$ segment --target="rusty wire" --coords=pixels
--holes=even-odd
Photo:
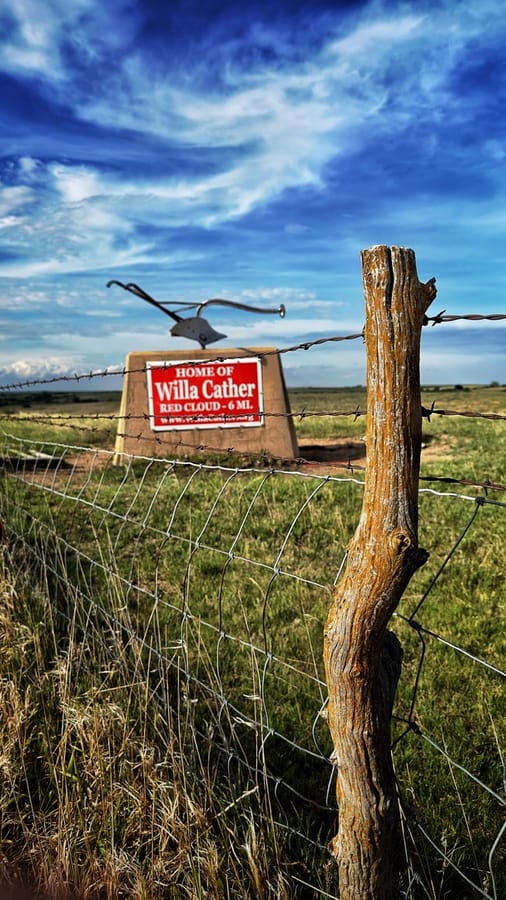
[[[325,557],[316,529],[307,533],[317,549],[306,570],[284,564],[282,553],[289,540],[294,537],[300,513],[310,505],[316,515],[318,494],[342,489],[337,479],[310,474],[266,471],[225,542],[220,527],[214,536],[207,526],[219,516],[218,503],[222,502],[231,480],[244,476],[244,470],[223,467],[224,480],[217,482],[209,510],[195,533],[187,534],[181,522],[175,524],[177,509],[195,473],[213,468],[203,462],[185,472],[185,462],[147,459],[133,495],[121,495],[133,457],[129,460],[112,499],[101,469],[89,495],[85,492],[91,478],[80,470],[74,455],[80,448],[64,448],[44,442],[36,444],[53,456],[54,470],[48,466],[38,474],[36,461],[21,458],[5,480],[5,511],[9,510],[8,538],[23,547],[23,561],[31,554],[39,569],[66,586],[74,570],[78,572],[79,586],[75,620],[87,629],[95,617],[123,630],[130,640],[147,649],[157,666],[176,667],[190,695],[220,707],[220,723],[231,729],[231,741],[224,746],[220,744],[221,731],[212,732],[213,749],[223,752],[226,765],[237,759],[242,765],[241,729],[247,727],[263,750],[248,763],[251,777],[264,784],[267,776],[287,823],[291,800],[335,814],[332,804],[324,801],[324,785],[320,780],[319,793],[306,797],[289,772],[266,772],[260,760],[269,766],[271,742],[285,748],[287,754],[301,754],[309,765],[319,765],[322,779],[328,776],[328,798],[335,769],[320,748],[319,730],[324,727],[325,686],[311,665],[304,666],[271,648],[272,629],[264,629],[264,641],[253,637],[253,628],[245,633],[225,617],[225,576],[230,565],[241,566],[246,572],[272,574],[261,595],[262,614],[272,602],[270,587],[275,578],[277,584],[307,586],[312,595],[329,588],[313,570],[314,559]],[[494,782],[448,754],[444,741],[417,717],[422,668],[427,668],[432,646],[438,645],[501,679],[506,673],[462,643],[449,640],[430,616],[426,600],[488,501],[484,498],[459,497],[473,506],[472,516],[449,542],[445,557],[408,616],[397,613],[399,623],[411,628],[418,639],[406,715],[396,719],[403,730],[394,741],[394,749],[409,738],[423,751],[425,747],[478,787],[490,805],[504,802]],[[188,573],[197,554],[213,553],[218,573],[215,599],[220,617],[213,619],[211,604],[207,615],[198,614],[187,601],[183,608],[157,577],[139,585],[131,558],[136,559],[144,536],[151,542],[154,572],[162,571],[169,540],[192,551],[185,568]],[[310,478],[311,488],[295,501],[282,499],[282,507],[290,512],[280,540],[281,550],[266,558],[241,548],[238,542],[254,532],[257,500],[269,489],[271,473],[280,478]],[[311,733],[285,734],[282,721],[277,725],[269,690],[275,682],[289,682],[305,689],[315,707]],[[103,592],[93,590],[94,573],[103,573],[125,597],[143,596],[153,611],[153,623],[138,631],[131,620],[108,608]],[[261,706],[261,717],[251,710],[245,695],[233,699],[226,679],[224,662],[234,648],[243,649],[256,660],[254,701]],[[91,549],[81,542],[79,528],[74,538],[62,529],[58,516],[64,502],[95,516],[101,527],[94,532],[96,544]],[[186,628],[193,627],[217,646],[208,666],[193,666],[186,652]],[[158,610],[180,616],[181,640],[171,658],[159,641]],[[151,517],[154,502],[176,470],[183,476],[171,503],[159,520]],[[499,825],[489,840],[488,870],[492,876],[499,871],[498,846],[505,829]],[[115,543],[110,561],[101,544],[102,528],[107,519],[114,523]],[[291,832],[303,843],[314,841],[314,831],[305,830],[302,817]],[[142,505],[144,478],[150,471],[154,485],[147,508]],[[484,890],[457,869],[482,897],[498,900],[497,896]],[[32,503],[33,490],[48,497],[44,503]],[[407,826],[413,835],[420,825],[415,817]],[[457,494],[442,494],[445,503],[455,503]],[[62,565],[62,560],[76,561],[75,567]],[[98,451],[112,460],[112,451]],[[506,504],[496,503],[503,514]],[[308,655],[314,651],[308,640]]]
[[[260,463],[267,466],[277,466],[283,469],[303,466],[317,470],[328,468],[365,473],[366,467],[355,461],[358,457],[350,455],[347,460],[325,459],[316,460],[309,456],[283,457],[263,452],[256,453],[239,450],[235,446],[220,447],[207,443],[194,443],[180,438],[172,444],[167,453],[176,455],[181,450],[188,455],[195,453],[205,453],[227,457],[239,456],[248,465]],[[475,488],[484,491],[486,497],[489,492],[506,492],[506,484],[493,482],[489,479],[478,480],[431,474],[419,476],[419,481]],[[146,435],[142,431],[137,434],[118,431],[116,437],[142,441],[160,447],[164,446],[163,438],[158,435]],[[62,427],[81,433],[97,434],[101,432],[98,427],[78,425],[66,422]],[[30,417],[29,421],[43,421],[52,425],[51,416],[40,419]],[[108,416],[104,418],[145,419],[149,416],[116,417]],[[118,457],[128,457],[132,454],[119,450]],[[323,448],[331,453],[332,444]],[[28,417],[16,420],[26,422]],[[349,438],[351,444],[354,438]],[[3,464],[9,464],[6,459]]]
[[[0,391],[14,390],[37,385],[47,385],[62,382],[78,382],[84,380],[91,380],[98,377],[119,376],[137,372],[144,372],[145,368],[127,370],[123,365],[116,368],[106,367],[100,370],[53,376],[42,379],[28,379],[22,382],[15,382],[0,386]],[[246,351],[256,358],[263,359],[273,355],[282,355],[302,350],[306,351],[324,344],[364,339],[364,328],[360,332],[347,335],[338,335],[323,337],[282,348],[265,351]],[[506,314],[479,314],[457,315],[445,315],[446,309],[433,316],[424,316],[423,325],[433,325],[463,320],[472,321],[498,321],[506,319]],[[207,363],[222,362],[229,357],[224,352],[206,360]],[[165,367],[169,368],[174,365],[179,365],[178,361],[164,363]]]
[[[424,325],[432,324],[432,326],[439,324],[463,320],[472,321],[497,321],[506,319],[506,314],[479,314],[457,315],[444,315],[447,310],[442,310],[441,312],[433,316],[424,316]]]
[[[71,382],[94,378],[132,374],[138,372],[145,372],[145,366],[128,370],[124,367],[113,368],[107,367],[101,370],[49,377],[44,379],[33,379],[1,386],[0,390],[9,390],[38,385],[56,383],[61,381],[66,382]],[[251,350],[247,348],[241,348],[244,353],[244,358],[249,355],[260,360],[273,356],[281,355],[302,350],[306,351],[318,346],[328,343],[334,343],[355,340],[363,337],[363,332],[341,336],[337,335],[328,337],[323,337],[310,341],[306,341],[292,346],[263,351]],[[205,360],[206,364],[219,363],[223,362],[229,358],[224,347],[224,353],[218,354],[214,357]],[[179,366],[181,361],[176,360],[159,363],[165,368]],[[191,359],[192,350],[187,351]]]
[[[17,413],[0,413],[0,421],[19,422],[24,422],[28,419],[33,422],[52,424],[79,421],[127,421],[137,420],[148,421],[152,418],[147,412],[137,415],[129,413],[104,413],[68,414],[52,413],[36,415]],[[352,410],[308,410],[304,408],[295,411],[283,412],[275,412],[262,409],[254,410],[254,415],[271,418],[286,418],[301,421],[308,418],[339,418],[353,417],[355,421],[359,418],[368,414],[358,406]],[[429,409],[421,405],[421,416],[430,422],[431,416],[452,417],[461,417],[497,421],[506,421],[506,414],[467,410],[445,409],[435,408],[435,400]],[[178,418],[184,418],[190,423],[198,424],[199,420],[203,418],[208,419],[206,414],[191,413],[193,414],[178,414]],[[225,422],[230,418],[236,420],[238,414],[219,414],[220,423]]]

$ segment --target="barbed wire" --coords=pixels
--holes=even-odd
[[[426,418],[429,422],[432,415],[447,416],[447,417],[454,416],[481,419],[502,421],[506,420],[506,415],[495,413],[491,413],[465,410],[443,409],[437,409],[434,404],[428,409],[422,406],[422,417]]]
[[[316,469],[327,468],[343,470],[365,474],[367,468],[356,461],[361,456],[366,456],[366,448],[357,457],[357,448],[353,447],[354,455],[350,452],[347,459],[343,460],[332,458],[332,445],[320,445],[320,449],[328,454],[327,458],[317,460],[309,452],[306,456],[299,454],[294,457],[282,457],[266,452],[250,452],[231,446],[226,448],[206,443],[196,443],[178,438],[160,458],[171,463],[181,450],[188,455],[205,453],[223,457],[237,457],[244,461],[245,468],[254,468],[259,464],[269,467],[275,472],[280,465],[283,470],[304,467]],[[487,497],[488,492],[506,492],[506,484],[492,481],[487,478],[481,480],[433,474],[419,474],[419,481],[478,488],[483,491]],[[154,445],[163,448],[164,444],[163,439],[156,435],[136,434],[118,431],[116,436]],[[150,457],[122,451],[109,451],[119,464],[132,458],[145,459]],[[99,429],[92,427],[74,426],[66,423],[65,428],[92,435],[99,434]],[[351,449],[355,439],[349,436],[344,444],[335,446],[341,450]],[[41,453],[38,460],[40,467],[52,465],[47,458],[47,454]],[[4,437],[16,442],[24,439],[4,431]],[[5,458],[0,463],[9,466],[9,457]],[[64,449],[68,449],[68,445],[56,444]],[[76,452],[80,452],[81,448],[77,445]],[[52,442],[46,442],[48,447],[52,446]]]
[[[455,315],[445,315],[446,310],[444,310],[433,316],[424,316],[424,325],[432,324],[432,326],[439,324],[465,320],[470,321],[498,321],[506,319],[506,314],[477,314]]]
[[[309,456],[285,457],[274,457],[270,454],[255,453],[249,454],[234,448],[222,448],[205,444],[197,445],[179,440],[172,450],[177,456],[178,450],[185,449],[189,454],[205,452],[226,458],[236,456],[244,461],[244,469],[250,471],[264,471],[267,466],[273,473],[288,470],[296,471],[301,467],[315,470],[315,475],[320,468],[342,470],[352,473],[366,473],[366,467],[359,464],[351,457],[343,462],[335,459],[320,461]],[[503,505],[487,497],[488,491],[506,492],[506,484],[493,482],[489,479],[477,480],[431,474],[421,474],[419,478],[420,482],[427,482],[457,485],[464,487],[473,487],[484,491],[485,495],[483,502],[496,505]],[[54,457],[43,452],[36,456],[27,456],[27,465],[35,464],[42,470],[76,465]],[[121,456],[121,465],[127,464],[133,460],[146,460],[150,457],[122,452],[107,451],[114,460]],[[5,457],[0,457],[0,464],[8,468],[12,468],[12,459],[16,460],[16,451],[12,446]],[[80,446],[69,449],[68,445],[54,444],[63,450],[74,449],[78,454],[83,450]],[[3,431],[4,437],[16,442],[25,440]],[[157,457],[167,463],[174,463],[174,455]],[[152,443],[160,443],[159,439],[152,437]],[[44,447],[54,446],[51,442],[45,442]],[[328,479],[332,477],[328,472],[322,478]],[[283,466],[278,469],[275,464]],[[189,458],[184,464],[189,464]],[[363,484],[363,479],[357,482]],[[88,452],[97,452],[96,449]],[[464,499],[477,499],[467,497]]]
[[[56,376],[40,379],[26,380],[22,382],[13,383],[0,386],[0,390],[4,391],[38,385],[56,383],[60,381],[65,382],[78,382],[82,380],[115,375],[122,375],[140,373],[145,373],[146,366],[128,369],[123,366],[115,368],[107,367],[101,370]],[[363,332],[346,335],[336,335],[328,337],[322,337],[309,341],[301,342],[295,345],[269,350],[257,350],[249,348],[239,348],[244,355],[238,358],[245,358],[249,356],[262,360],[270,357],[292,353],[301,350],[307,351],[319,346],[329,343],[336,343],[350,341],[363,338]],[[222,363],[229,359],[226,348],[222,352],[211,358],[205,358],[205,364]],[[181,360],[165,360],[159,362],[160,367],[170,369],[181,365]],[[192,359],[192,350],[191,347],[188,351],[188,359]],[[231,352],[237,348],[232,348]]]
[[[109,669],[116,665],[114,634],[144,653],[149,666],[176,673],[180,702],[186,710],[195,746],[207,748],[247,774],[253,789],[268,790],[275,815],[268,822],[307,845],[324,862],[327,852],[301,814],[302,807],[323,818],[337,815],[330,796],[335,775],[326,723],[326,692],[319,647],[332,587],[340,577],[349,534],[330,526],[325,511],[342,509],[347,495],[363,490],[364,480],[353,475],[360,465],[337,463],[350,471],[349,477],[296,469],[317,464],[303,458],[286,460],[259,453],[240,465],[120,453],[122,466],[114,466],[115,451],[26,438],[0,431],[0,459],[5,477],[0,480],[1,538],[23,566],[30,557],[34,576],[56,588],[48,599],[57,615],[78,626]],[[460,887],[488,900],[500,900],[506,885],[500,865],[501,845],[506,835],[504,757],[484,744],[477,772],[469,764],[466,746],[455,744],[451,730],[435,726],[423,701],[428,682],[452,667],[452,656],[459,656],[459,679],[470,667],[483,691],[506,678],[491,641],[480,649],[464,639],[459,621],[455,635],[445,633],[438,611],[445,608],[448,569],[462,564],[465,542],[475,533],[478,547],[490,530],[482,520],[487,514],[503,515],[506,504],[487,495],[506,490],[500,482],[427,474],[419,481],[477,489],[485,496],[421,487],[419,492],[433,503],[473,505],[467,521],[435,536],[422,583],[395,614],[395,624],[409,633],[404,677],[410,681],[395,710],[395,734],[391,743],[398,775],[406,879],[405,900],[416,900],[418,889],[433,897],[432,873],[424,870],[425,844],[441,862],[440,887],[444,892],[445,872],[451,870]],[[407,785],[411,790],[413,755],[445,766],[457,794],[452,809],[461,810],[462,827],[447,819],[459,842],[457,856],[445,843],[445,825],[438,835],[428,817],[406,802],[401,771],[406,753]],[[113,415],[0,416],[14,424],[28,421],[95,434],[101,429],[84,423],[109,421],[119,425],[118,437],[136,437],[121,431],[121,423],[150,416]],[[420,408],[424,420],[436,415],[502,421],[506,415],[437,408]],[[230,456],[237,450],[181,440],[174,449]],[[269,413],[296,418],[366,415],[358,407],[353,411]],[[9,385],[1,390],[122,373],[127,369]],[[322,343],[360,338],[364,333],[309,342],[255,356],[306,350]],[[426,320],[433,325],[462,319],[495,321],[506,316],[443,316],[444,311]],[[482,835],[471,831],[475,791],[479,793],[480,816],[487,816]],[[316,883],[308,870],[300,882],[316,892]],[[309,791],[300,772],[313,772]],[[496,691],[489,688],[486,704],[492,708]],[[157,451],[164,442],[156,435],[149,439]],[[163,711],[164,694],[152,695]],[[445,657],[440,668],[435,649]]]
[[[44,414],[22,413],[0,413],[0,421],[18,422],[26,422],[27,417],[34,422],[52,424],[72,422],[101,421],[137,421],[152,422],[153,416],[148,413],[124,413],[120,412],[104,413],[57,413],[49,412]],[[359,418],[368,414],[357,405],[353,410],[337,410],[333,409],[313,410],[304,408],[291,411],[276,411],[260,408],[253,410],[253,414],[265,418],[281,418],[302,421],[309,418],[351,418],[355,421]],[[489,420],[506,421],[506,414],[468,410],[445,409],[435,407],[435,401],[429,409],[421,405],[421,416],[429,421],[433,415],[452,417],[462,417]],[[189,424],[198,425],[201,420],[208,421],[208,414],[202,413],[188,413],[182,412],[177,415],[178,420],[184,420]],[[237,421],[237,413],[221,413],[216,418],[218,425],[229,421]],[[166,430],[171,430],[169,423]]]
[[[11,438],[4,438],[2,459],[12,458],[0,485],[5,533],[9,542],[32,555],[39,571],[49,572],[60,589],[53,594],[52,603],[72,588],[85,632],[97,616],[144,649],[148,658],[175,669],[186,686],[186,708],[208,710],[206,730],[193,725],[196,740],[209,742],[231,763],[246,766],[251,783],[268,781],[278,808],[277,823],[325,857],[324,841],[320,844],[293,814],[292,805],[303,804],[326,815],[336,814],[330,796],[334,768],[330,764],[325,719],[325,688],[318,646],[331,584],[337,580],[349,535],[336,539],[323,517],[326,509],[343,507],[344,491],[364,489],[362,479],[216,463],[129,456],[123,469],[111,467],[114,451],[15,438],[18,451],[24,446],[27,455],[15,454]],[[487,509],[503,515],[506,503],[422,487],[427,498],[439,503],[472,505],[472,513],[457,533],[448,536],[448,549],[410,610],[396,612],[395,621],[408,629],[420,646],[410,665],[411,689],[395,717],[401,732],[393,741],[394,757],[400,762],[407,741],[424,746],[483,794],[480,806],[494,805],[493,823],[504,799],[497,785],[472,768],[456,753],[419,721],[421,678],[427,675],[433,645],[459,658],[491,679],[504,679],[506,674],[494,660],[443,634],[432,623],[427,601],[435,596],[434,609],[440,608],[446,592],[441,580]],[[480,868],[484,877],[464,869],[436,839],[420,813],[402,822],[414,850],[405,842],[406,865],[412,887],[406,889],[406,900],[414,900],[414,889],[425,884],[416,835],[428,835],[438,856],[450,859],[457,878],[488,900],[500,900],[499,846],[504,837],[503,823],[493,827]],[[300,757],[306,767],[318,767],[321,791],[311,796],[303,787],[294,761]],[[293,698],[301,712],[298,730],[293,732],[282,714]],[[128,610],[140,604],[151,612],[140,629],[135,627]],[[160,643],[160,622],[172,623],[170,648]],[[38,469],[33,453],[37,445],[54,463]],[[238,660],[250,659],[247,678],[237,687]],[[280,639],[286,628],[300,643],[285,651]],[[93,641],[105,640],[103,653],[113,652],[99,626],[93,626]],[[250,735],[257,735],[253,757],[247,750]],[[143,570],[145,549],[149,548],[150,570]],[[292,776],[286,769],[286,756],[292,759]],[[87,456],[86,464],[78,466],[79,453]],[[259,523],[267,531],[259,542]],[[203,576],[211,579],[203,592]]]
[[[44,378],[31,379],[0,385],[0,392],[20,389],[28,387],[54,384],[60,382],[77,382],[110,376],[125,376],[128,372],[124,366],[107,366],[100,370],[78,373],[70,373],[51,376]],[[334,335],[301,342],[289,346],[265,351],[248,348],[240,348],[244,355],[264,359],[269,357],[293,353],[301,350],[306,351],[325,344],[350,341],[364,338],[364,329],[360,331],[346,335]],[[506,319],[506,314],[489,314],[445,315],[446,309],[434,316],[424,316],[424,325],[434,325],[464,320],[471,321],[498,321]],[[225,347],[223,352],[205,360],[207,364],[220,363],[228,359]],[[180,365],[180,361],[165,361],[159,364],[167,368]],[[145,366],[137,369],[129,369],[131,374],[145,371]],[[192,352],[190,348],[188,355],[191,359]]]

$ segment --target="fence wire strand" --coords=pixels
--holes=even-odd
[[[224,450],[204,443],[190,449],[208,453],[212,460],[123,454],[119,465],[112,450],[54,439],[55,429],[76,429],[83,437],[135,417],[116,415],[25,415],[1,413],[0,420],[13,428],[28,421],[48,430],[47,439],[24,438],[0,428],[0,536],[21,582],[27,575],[47,589],[53,619],[65,622],[67,649],[49,677],[56,677],[65,660],[69,704],[78,707],[80,679],[96,674],[105,696],[110,682],[144,692],[169,749],[172,722],[180,719],[197,758],[211,760],[238,787],[230,808],[265,796],[270,813],[259,805],[254,816],[285,835],[297,859],[312,859],[288,875],[295,897],[300,888],[322,897],[337,897],[321,873],[331,861],[326,845],[336,828],[335,769],[326,719],[326,690],[320,641],[332,591],[345,565],[347,547],[361,508],[364,484],[363,467],[353,461],[321,471],[308,460],[265,459],[261,454],[235,465],[211,458]],[[401,689],[394,711],[392,749],[398,783],[403,856],[398,890],[405,900],[443,896],[499,900],[506,895],[506,787],[501,713],[506,675],[495,613],[481,614],[480,553],[506,509],[506,503],[489,495],[506,491],[500,481],[443,474],[420,478],[420,531],[430,559],[413,580],[392,621],[405,652]],[[503,413],[437,408],[435,403],[421,409],[422,418],[459,416],[499,423],[506,420]],[[0,391],[78,381],[127,372],[121,369],[5,385]],[[420,771],[444,775],[446,809],[434,798],[434,816],[422,796],[429,788]],[[358,406],[351,411],[302,409],[288,414],[294,420],[365,416]],[[446,620],[446,588],[454,571],[461,571],[461,597],[451,597],[462,614]],[[364,337],[363,333],[312,340],[274,353],[286,353]],[[463,720],[479,751],[477,758],[453,733],[452,717]],[[445,316],[443,311],[425,322],[432,325],[463,319],[498,320],[506,316]],[[487,632],[480,646],[465,619],[475,614]],[[504,585],[504,564],[492,549],[494,584]],[[496,608],[499,618],[503,588],[498,587]],[[159,872],[159,885],[170,884]]]
[[[207,730],[195,723],[195,740],[215,742],[215,749],[235,765],[245,765],[250,779],[269,783],[284,829],[325,856],[324,841],[314,841],[311,833],[294,824],[293,805],[319,811],[324,817],[337,815],[330,791],[334,775],[325,720],[325,686],[318,643],[331,588],[343,564],[349,532],[325,535],[325,511],[339,507],[345,493],[359,511],[363,486],[361,479],[283,470],[240,467],[151,458],[131,458],[123,467],[113,467],[110,451],[4,437],[5,475],[2,486],[2,515],[9,542],[32,555],[34,563],[59,585],[59,595],[74,591],[92,641],[101,641],[100,628],[93,624],[97,616],[159,663],[176,670],[185,688],[186,705],[207,708]],[[396,758],[407,740],[423,743],[498,805],[504,802],[502,794],[452,754],[417,721],[421,677],[429,665],[434,641],[498,679],[506,676],[497,664],[438,634],[424,610],[485,508],[492,507],[499,515],[506,506],[484,498],[420,488],[433,502],[472,505],[470,514],[410,610],[396,616],[422,643],[406,716],[397,715],[402,732],[393,743]],[[486,889],[430,837],[426,826],[417,819],[403,822],[414,848],[420,834],[477,895],[496,900],[501,882],[497,861],[504,836],[502,824],[492,835],[482,867],[488,877]],[[319,771],[320,792],[302,789],[296,766],[286,767],[287,756]],[[411,872],[406,898],[415,897],[426,876],[417,864],[418,850],[407,850],[406,872]],[[239,658],[234,647],[248,655],[249,673],[239,688],[229,681]],[[300,704],[298,734],[281,712],[296,701]],[[214,570],[210,593],[202,604],[199,585]],[[279,635],[297,631],[297,643],[287,652]],[[141,629],[128,611],[132,604],[145,610]],[[153,571],[144,571],[146,548]],[[109,606],[115,594],[122,598],[119,606]],[[253,756],[247,748],[256,734]],[[160,637],[168,627],[173,640]],[[69,623],[76,613],[67,610]]]

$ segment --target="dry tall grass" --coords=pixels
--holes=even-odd
[[[0,803],[2,836],[1,869],[5,897],[62,899],[69,897],[106,900],[117,898],[293,898],[282,841],[271,820],[268,795],[259,783],[236,778],[198,735],[191,704],[184,704],[185,692],[168,666],[153,658],[121,628],[121,597],[118,602],[116,623],[104,634],[104,623],[82,622],[83,610],[79,598],[69,586],[70,622],[55,614],[50,598],[51,587],[42,571],[36,590],[27,575],[30,565],[13,559],[4,547],[0,561],[0,732],[2,792]]]

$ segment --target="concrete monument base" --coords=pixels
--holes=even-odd
[[[236,453],[250,455],[264,454],[284,460],[298,457],[298,447],[279,355],[275,348],[252,348],[188,351],[137,351],[127,355],[114,461],[119,465],[128,456],[174,457]]]

